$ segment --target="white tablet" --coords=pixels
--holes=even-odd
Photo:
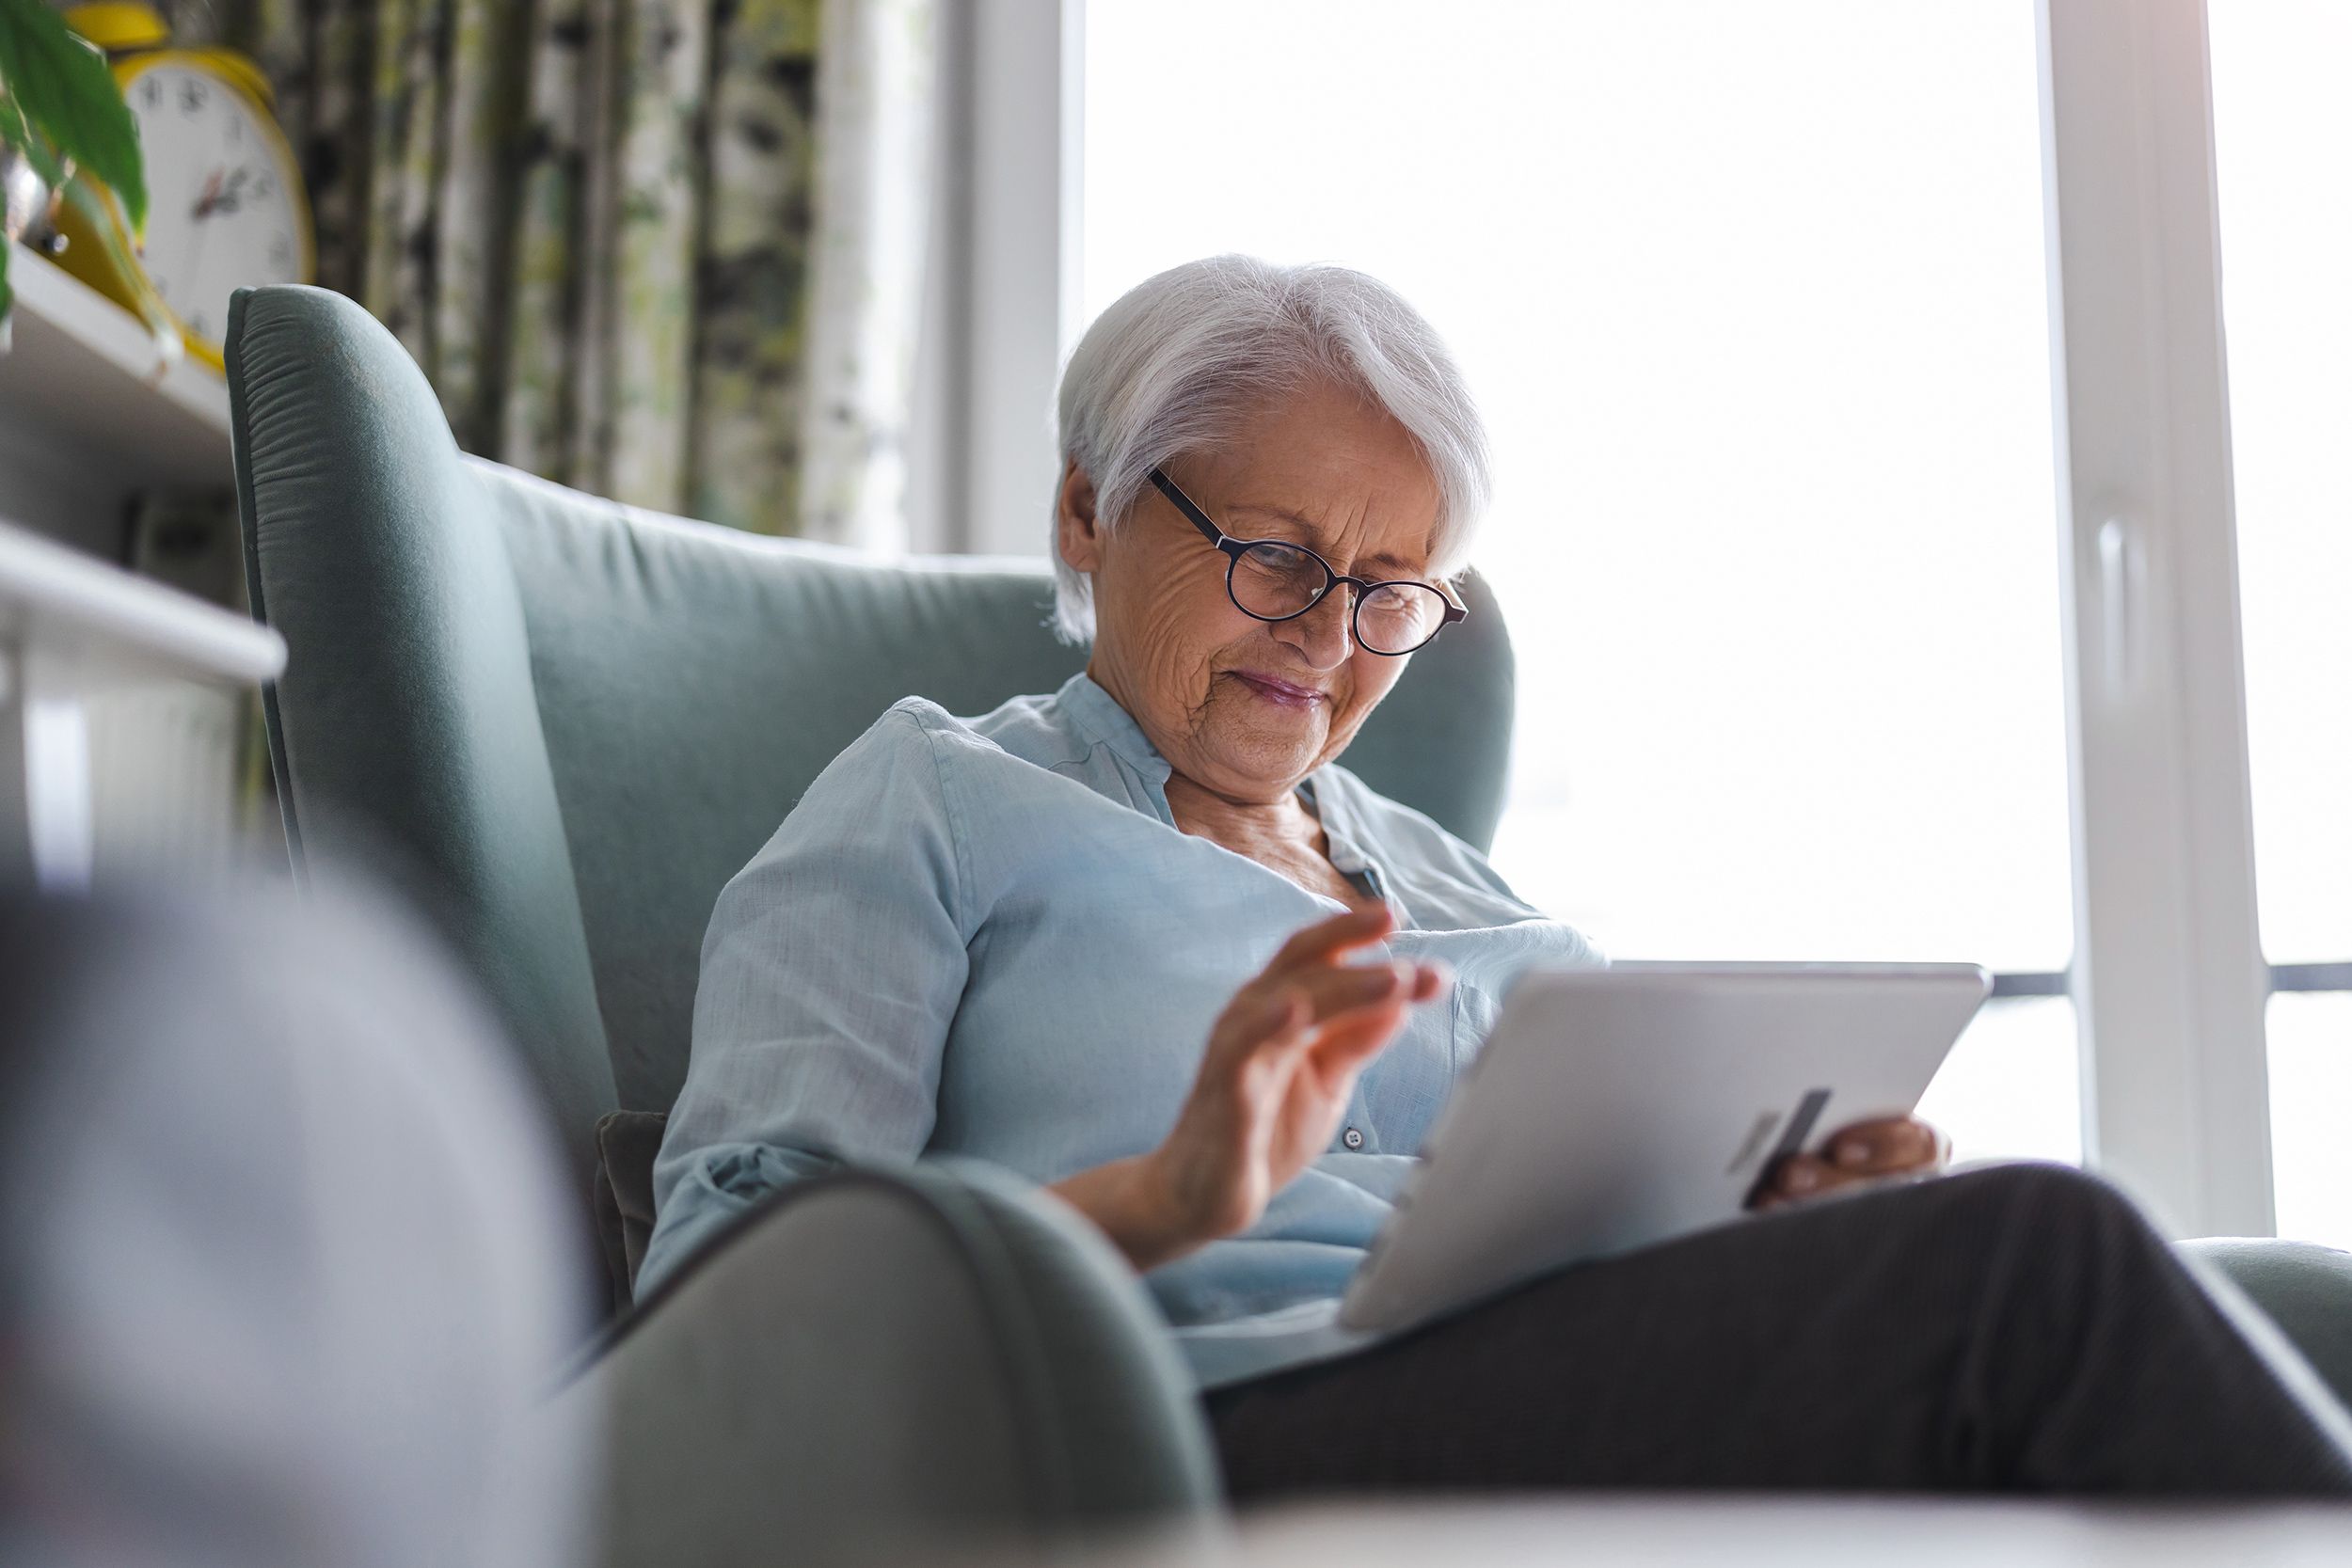
[[[1748,1197],[1772,1162],[1859,1118],[1909,1113],[1991,988],[1987,972],[1974,965],[1872,965],[1619,963],[1609,968],[1531,972],[1514,987],[1492,1034],[1442,1112],[1415,1177],[1353,1281],[1340,1313],[1343,1327],[1385,1333],[1426,1321],[1569,1263],[1618,1254],[1741,1217]]]

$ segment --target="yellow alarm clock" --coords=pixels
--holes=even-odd
[[[230,49],[170,49],[168,27],[151,8],[135,3],[78,6],[64,14],[70,29],[104,51],[139,132],[149,199],[144,235],[136,248],[145,277],[134,280],[118,275],[102,246],[77,231],[79,214],[58,226],[70,241],[58,262],[133,311],[146,315],[158,299],[194,356],[220,369],[230,293],[240,285],[310,281],[315,262],[311,225],[296,159],[272,115],[273,93],[252,60]]]

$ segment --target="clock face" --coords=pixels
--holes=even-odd
[[[125,87],[125,100],[138,124],[149,193],[149,212],[141,256],[149,277],[170,309],[197,338],[217,345],[225,335],[230,294],[241,285],[301,281],[306,262],[303,215],[294,171],[276,127],[250,99],[207,71],[161,62],[138,73]]]

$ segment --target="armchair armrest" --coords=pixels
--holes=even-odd
[[[2216,1269],[2269,1316],[2339,1399],[2352,1409],[2352,1253],[2308,1243],[2266,1238],[2211,1238],[2180,1243],[2180,1250]]]
[[[1216,1466],[1190,1380],[1139,1283],[1104,1240],[1057,1202],[1009,1174],[971,1162],[940,1162],[895,1173],[856,1172],[794,1184],[745,1217],[635,1314],[558,1401],[590,1401],[606,1433],[602,1561],[628,1567],[825,1560],[928,1542],[1049,1541],[1217,1508]]]

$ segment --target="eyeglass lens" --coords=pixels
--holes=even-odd
[[[1275,543],[1258,543],[1238,554],[1229,579],[1235,603],[1248,613],[1268,620],[1290,619],[1311,606],[1333,582],[1323,563],[1310,553]],[[1408,653],[1430,639],[1441,623],[1446,602],[1434,589],[1408,583],[1383,584],[1363,596],[1356,608],[1355,633],[1365,648],[1375,653]]]

